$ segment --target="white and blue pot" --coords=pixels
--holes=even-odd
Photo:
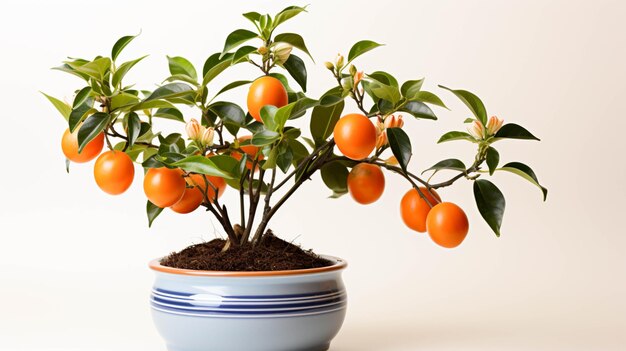
[[[340,329],[346,313],[347,297],[341,275],[347,264],[339,258],[323,256],[335,263],[331,266],[302,270],[255,272],[234,272],[202,271],[179,269],[163,266],[157,260],[150,262],[150,268],[156,272],[156,279],[151,296],[152,315],[157,328],[166,343],[168,351],[320,351],[328,349],[331,341]]]

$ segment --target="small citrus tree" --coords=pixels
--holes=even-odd
[[[462,242],[468,231],[468,221],[463,209],[450,202],[444,202],[436,191],[463,179],[472,181],[478,211],[498,236],[505,208],[505,199],[501,191],[485,177],[497,171],[507,171],[522,177],[539,187],[545,200],[547,193],[531,168],[520,162],[510,162],[500,166],[500,156],[492,144],[505,139],[539,140],[523,127],[488,115],[482,101],[471,92],[442,87],[466,104],[474,116],[465,120],[468,131],[450,131],[441,137],[438,143],[459,140],[469,142],[477,148],[476,157],[468,164],[458,159],[446,159],[425,170],[432,173],[427,180],[409,170],[412,153],[410,138],[402,129],[406,118],[437,120],[430,106],[447,107],[438,96],[422,89],[423,79],[409,80],[401,84],[389,73],[382,71],[362,72],[352,62],[365,53],[381,45],[365,39],[353,45],[347,55],[325,63],[332,77],[333,86],[318,98],[306,96],[307,72],[304,60],[294,53],[294,48],[312,58],[302,37],[295,33],[276,33],[281,24],[304,11],[303,7],[291,6],[273,16],[251,12],[244,14],[255,30],[237,29],[227,37],[223,50],[210,56],[200,72],[184,57],[168,57],[170,76],[154,91],[139,90],[124,81],[126,74],[146,56],[122,63],[117,62],[119,54],[137,36],[124,36],[116,42],[109,57],[99,56],[92,60],[70,59],[56,69],[75,75],[85,82],[77,91],[71,104],[46,96],[69,123],[61,144],[68,162],[87,162],[97,157],[94,167],[95,181],[103,191],[115,195],[125,192],[134,180],[134,161],[146,170],[143,184],[146,196],[149,226],[165,207],[179,213],[189,213],[202,206],[218,220],[228,237],[225,250],[233,246],[255,246],[260,243],[273,216],[304,183],[318,171],[335,198],[350,193],[358,203],[367,204],[378,200],[385,187],[385,172],[395,174],[404,179],[410,188],[401,200],[401,216],[408,227],[419,232],[427,231],[435,242],[445,247],[455,247]],[[239,80],[217,88],[211,83],[221,73],[240,64],[251,64],[259,68],[262,77],[252,80]],[[246,111],[236,103],[220,100],[221,93],[250,84]],[[185,123],[177,133],[164,134],[153,129],[154,118],[164,118]],[[236,210],[221,203],[220,198],[228,186],[239,193],[239,205]],[[455,176],[443,181],[433,182],[431,177],[443,169],[455,171]],[[305,117],[310,120],[310,130],[305,132],[291,125],[293,120]],[[197,118],[185,119],[179,108],[183,104],[197,109]],[[356,106],[345,114],[346,99],[352,99]],[[283,73],[289,74],[298,87],[294,87]],[[108,150],[101,153],[105,143]]]

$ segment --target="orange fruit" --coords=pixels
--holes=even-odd
[[[379,166],[367,163],[360,163],[353,167],[348,176],[347,180],[348,190],[355,201],[361,204],[369,204],[378,200],[383,193],[385,186],[385,180],[384,175]]]
[[[428,232],[432,240],[437,244],[443,247],[449,248],[453,248],[461,244],[468,232],[469,228],[469,224],[467,216],[461,208],[455,204],[448,202],[442,202],[432,208],[427,217],[426,223]]]
[[[193,174],[189,176],[190,180],[189,183],[194,186],[193,190],[194,189],[198,191],[202,195],[204,200],[203,192],[207,192],[207,197],[210,202],[213,202],[215,197],[215,190],[218,191],[217,195],[218,199],[222,196],[226,188],[226,183],[224,179],[220,177],[205,175],[197,174]],[[206,177],[206,179],[210,184],[205,181],[204,177]]]
[[[66,158],[73,162],[80,163],[85,163],[97,157],[103,149],[104,141],[104,135],[102,132],[97,136],[84,147],[81,153],[78,152],[78,143],[77,136],[79,127],[71,134],[68,128],[63,135],[61,144],[63,152]]]
[[[150,201],[155,205],[162,208],[168,207],[174,205],[182,198],[186,188],[186,182],[183,176],[183,172],[179,169],[171,169],[164,167],[152,168],[148,170],[145,176],[143,185],[145,194]]]
[[[411,229],[421,233],[426,232],[426,222],[427,216],[431,209],[428,203],[421,197],[416,189],[412,188],[402,198],[400,206],[400,211],[403,222]],[[429,201],[432,206],[436,206],[441,200],[438,194],[433,190],[430,192],[424,187],[419,187],[419,188]]]
[[[196,186],[192,188],[186,188],[181,199],[175,204],[169,207],[176,213],[185,214],[190,213],[197,209],[202,203],[204,197],[202,193]]]
[[[342,154],[351,159],[358,160],[366,158],[374,150],[376,143],[376,129],[374,125],[366,116],[359,114],[349,114],[339,119],[335,126],[333,134],[335,142]]]
[[[272,105],[279,108],[288,104],[288,97],[286,89],[278,79],[270,76],[264,76],[257,79],[251,84],[247,97],[247,105],[250,115],[257,121],[262,122],[260,112],[262,108],[267,105]]]
[[[125,153],[121,151],[106,151],[99,156],[94,165],[94,177],[97,184],[104,192],[113,195],[117,195],[126,191],[132,184],[135,172],[134,166],[130,157]]]
[[[255,158],[258,152],[258,159],[263,161],[264,155],[259,152],[261,148],[250,144],[242,145],[238,147],[248,155],[248,159],[246,163],[248,169],[250,170],[252,167],[252,162],[251,160]],[[232,157],[239,161],[242,157],[241,153],[237,151],[233,151],[231,154]],[[247,135],[238,138],[238,141],[241,142],[251,139],[253,135]]]

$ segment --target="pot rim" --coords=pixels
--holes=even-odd
[[[162,258],[155,259],[149,262],[149,268],[155,271],[165,273],[187,276],[224,277],[269,277],[282,276],[305,275],[343,270],[347,267],[347,261],[338,257],[327,255],[318,255],[335,263],[331,265],[323,267],[303,269],[291,270],[263,271],[216,271],[196,270],[175,268],[161,265],[160,262]]]

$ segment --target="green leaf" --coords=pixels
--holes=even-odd
[[[310,124],[310,130],[313,138],[318,145],[322,143],[333,133],[334,128],[340,117],[345,105],[344,101],[340,100],[338,103],[328,106],[317,106],[313,108]]]
[[[459,98],[472,112],[477,119],[481,121],[483,125],[487,125],[487,113],[485,107],[483,103],[477,96],[470,92],[465,90],[454,90],[441,85],[438,86],[451,92]]]
[[[399,89],[393,86],[387,85],[377,81],[373,81],[369,84],[369,88],[374,95],[379,98],[386,100],[390,102],[394,105],[401,99],[401,95]]]
[[[497,167],[499,162],[500,157],[498,152],[495,148],[491,147],[489,147],[486,152],[486,162],[488,166],[490,176],[491,174],[492,176]]]
[[[231,102],[219,101],[221,102],[216,102],[208,106],[211,111],[221,118],[224,124],[231,134],[236,135],[239,128],[245,126],[245,113],[241,107]]]
[[[70,106],[64,102],[60,100],[41,92],[52,104],[63,117],[67,120],[69,120],[69,117],[72,110]]]
[[[276,160],[276,164],[283,173],[287,173],[292,164],[294,156],[292,151],[287,142],[285,140],[279,144],[278,150],[279,150],[278,156]]]
[[[272,27],[272,29],[276,29],[275,28],[289,19],[292,18],[302,12],[306,12],[306,7],[290,6],[289,6],[277,14],[274,20]]]
[[[403,107],[399,109],[399,111],[406,112],[417,118],[434,120],[438,120],[436,116],[430,107],[423,103],[418,101],[408,101]]]
[[[437,171],[445,169],[461,171],[463,172],[467,169],[466,168],[465,164],[460,160],[456,159],[447,159],[439,162],[427,169],[422,172],[422,174],[429,171],[433,170]]]
[[[292,53],[287,60],[287,61],[283,63],[283,66],[294,79],[300,86],[304,92],[306,92],[307,74],[306,67],[302,59]]]
[[[86,145],[96,137],[103,131],[110,121],[110,115],[107,113],[101,112],[97,112],[92,115],[86,119],[79,129],[77,137],[79,146],[79,154],[83,150]]]
[[[265,127],[269,130],[277,130],[276,126],[277,126],[275,119],[276,112],[278,111],[278,108],[272,105],[266,105],[261,108],[260,113],[261,118]]]
[[[112,77],[112,82],[111,82],[113,87],[118,87],[122,80],[125,76],[136,64],[148,56],[146,55],[144,56],[139,58],[131,61],[125,62],[118,66]]]
[[[136,96],[131,94],[123,93],[119,93],[111,98],[111,111],[113,111],[125,106],[130,106],[135,104],[139,102],[139,98]]]
[[[153,222],[159,215],[163,210],[163,208],[158,207],[148,200],[147,203],[146,209],[148,220],[149,226],[150,228]]]
[[[128,147],[132,147],[141,133],[141,129],[142,123],[137,113],[131,112],[127,115],[128,121],[127,135],[128,137]]]
[[[259,132],[254,134],[251,140],[251,144],[257,146],[263,146],[271,144],[277,140],[280,139],[280,134],[274,131],[270,130],[263,130]]]
[[[412,149],[409,137],[401,128],[387,128],[386,131],[390,147],[394,155],[398,161],[402,169],[406,172],[407,167],[409,162],[412,155]]]
[[[169,77],[164,80],[163,82],[173,82],[180,81],[188,83],[193,85],[197,87],[199,86],[198,82],[192,78],[184,74],[177,74]]]
[[[221,89],[215,96],[216,97],[221,94],[227,91],[231,90],[240,86],[245,85],[252,83],[252,81],[246,80],[239,80],[241,81],[237,81],[230,83]]]
[[[516,139],[535,140],[540,141],[540,139],[536,137],[524,128],[516,124],[510,123],[504,125],[495,135],[496,140],[501,139]]]
[[[87,98],[88,98],[92,91],[91,87],[87,86],[89,87],[85,87],[78,92],[75,97],[72,106],[74,109],[84,103]]]
[[[447,109],[447,107],[439,97],[432,93],[427,91],[420,91],[413,95],[413,97],[409,100],[416,101],[420,101],[425,103],[429,103],[434,105],[442,107]]]
[[[408,99],[412,99],[416,94],[420,92],[422,86],[424,81],[424,79],[421,79],[417,80],[409,80],[402,84],[401,91],[402,95]]]
[[[159,99],[165,99],[183,96],[194,89],[190,86],[183,83],[169,83],[158,88],[147,97],[144,101],[149,101]]]
[[[52,69],[68,73],[76,76],[88,82],[90,78],[89,77],[89,76],[83,73],[79,72],[78,72],[68,64],[64,63],[63,65],[57,67],[53,67]]]
[[[248,56],[253,53],[257,52],[258,49],[256,47],[247,45],[241,47],[236,50],[232,58],[232,61],[235,62],[244,61],[244,57],[247,61]]]
[[[469,134],[465,132],[457,131],[452,131],[447,133],[446,133],[439,139],[437,143],[448,142],[446,141],[463,140],[467,140],[472,142],[476,142],[476,139],[474,138]]]
[[[296,48],[300,49],[310,57],[313,62],[314,60],[307,47],[305,43],[303,38],[299,34],[293,33],[283,33],[278,35],[274,37],[274,42],[282,42],[287,43],[291,45]]]
[[[256,21],[257,23],[260,19],[261,15],[257,12],[247,12],[249,13],[245,13],[242,15],[256,25]]]
[[[175,108],[173,104],[169,102],[161,100],[155,100],[145,101],[145,100],[133,106],[132,106],[131,110],[135,111],[142,110],[147,110],[155,108]]]
[[[543,195],[543,200],[546,201],[547,197],[548,189],[542,186],[539,182],[537,177],[532,169],[528,166],[522,163],[518,162],[511,162],[506,164],[502,168],[496,169],[499,171],[507,171],[518,175],[527,180],[536,186],[542,191]]]
[[[397,88],[399,87],[397,79],[390,74],[386,72],[382,71],[376,71],[367,75],[368,77],[377,81],[384,84]]]
[[[355,59],[359,56],[369,51],[383,45],[369,40],[363,40],[354,44],[350,50],[348,56],[348,61],[345,66],[347,66]]]
[[[94,60],[83,65],[77,66],[73,66],[73,63],[67,62],[73,68],[77,71],[85,74],[99,81],[103,81],[105,74],[109,71],[111,64],[111,59],[106,57],[102,57]]]
[[[331,106],[340,102],[343,101],[345,97],[343,89],[338,86],[333,88],[332,88],[322,95],[319,100],[319,104],[326,107]]]
[[[132,40],[136,38],[139,34],[138,35],[132,36],[124,36],[117,40],[112,49],[111,55],[111,59],[115,61],[118,56],[121,52]]]
[[[68,119],[70,132],[74,132],[75,129],[86,116],[91,113],[97,112],[93,107],[93,99],[88,98],[79,106],[71,111]]]
[[[277,123],[274,130],[278,131],[282,130],[285,126],[287,120],[295,118],[301,116],[305,113],[307,109],[318,105],[318,101],[316,100],[305,97],[303,97],[278,109],[274,117],[274,121]]]
[[[225,54],[232,49],[245,42],[254,38],[258,37],[257,33],[248,30],[242,29],[238,29],[229,34],[227,38],[222,52],[220,58],[224,57]]]
[[[334,195],[335,194],[339,196],[348,192],[347,179],[349,172],[346,166],[341,163],[342,162],[334,161],[322,166],[320,171],[322,179],[328,188],[332,190]]]
[[[502,193],[494,184],[487,180],[479,179],[474,182],[473,190],[477,206],[482,216],[498,237],[500,236],[500,230],[505,209],[505,199]]]
[[[153,117],[158,117],[177,121],[181,122],[185,122],[182,113],[177,108],[171,107],[166,107],[164,108],[159,108],[153,115]]]
[[[218,52],[208,58],[204,66],[203,70],[204,74],[203,77],[202,86],[205,86],[227,68],[231,66],[232,62],[232,54],[228,54],[221,56]]]
[[[192,63],[186,59],[182,57],[178,56],[174,57],[167,56],[170,74],[175,75],[179,75],[177,74],[185,75],[193,79],[194,81],[197,80],[197,73]]]
[[[230,171],[222,169],[215,164],[211,159],[204,156],[198,155],[193,156],[189,156],[183,159],[172,164],[172,166],[179,167],[186,171],[191,172],[208,175],[221,177],[230,179],[234,178]]]

